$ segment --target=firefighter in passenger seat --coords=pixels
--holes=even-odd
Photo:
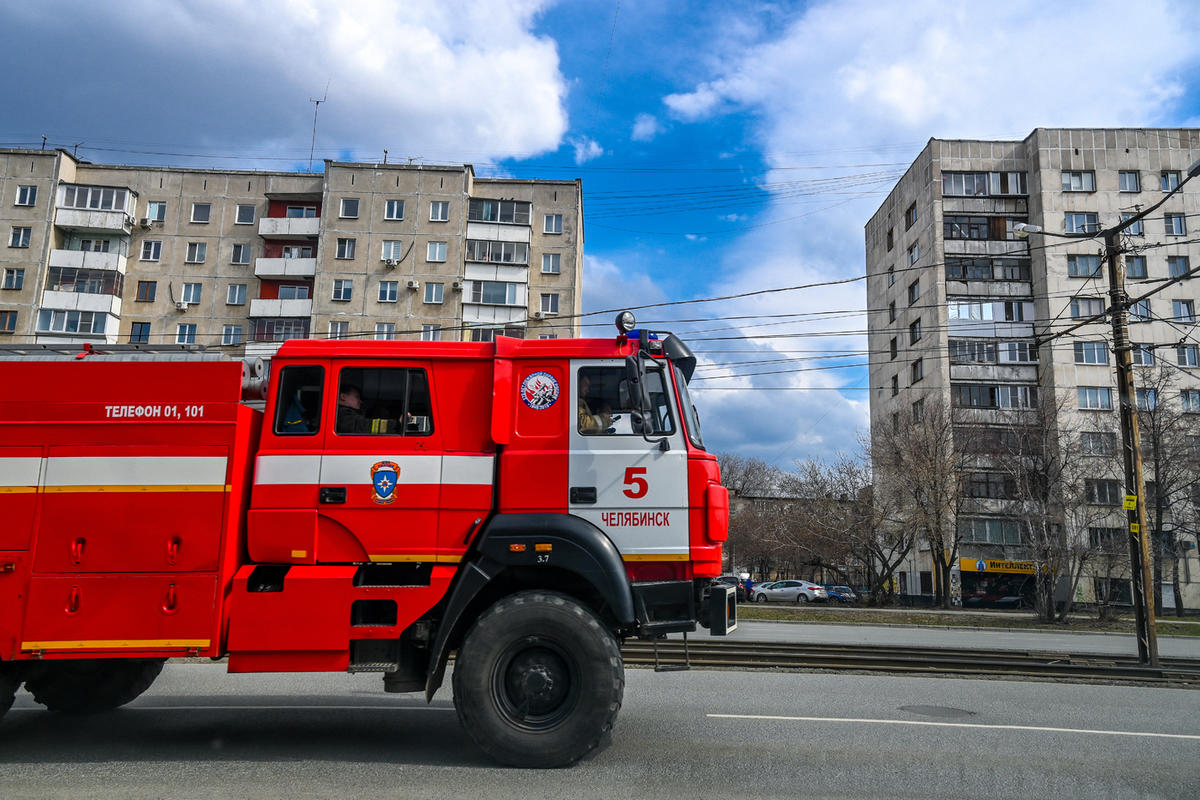
[[[367,418],[362,410],[362,400],[361,391],[356,385],[346,384],[339,389],[336,423],[336,431],[341,434],[372,433],[372,421]]]
[[[593,413],[587,398],[591,386],[589,377],[581,374],[579,384],[578,407],[578,424],[580,433],[613,433],[612,425],[614,420],[609,404],[602,402],[598,407],[599,413]]]

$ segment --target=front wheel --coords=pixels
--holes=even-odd
[[[764,604],[768,602],[768,597],[763,594],[759,594],[756,599],[757,603]]]
[[[36,701],[52,711],[74,714],[91,714],[115,709],[134,700],[150,687],[163,668],[164,659],[112,659],[108,660],[86,660],[53,662],[44,664],[26,680],[26,687]]]
[[[545,768],[568,766],[599,745],[613,726],[623,698],[624,672],[618,643],[595,614],[572,598],[561,594],[531,591],[509,596],[497,602],[473,624],[457,654],[453,674],[454,699],[458,717],[473,740],[492,757],[510,766]]]

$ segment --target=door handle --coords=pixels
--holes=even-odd
[[[342,504],[346,503],[347,492],[346,487],[321,487],[319,493],[319,502],[323,504]]]
[[[597,492],[596,487],[570,487],[569,494],[569,502],[577,504],[595,504],[597,501]]]

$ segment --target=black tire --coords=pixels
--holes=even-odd
[[[91,714],[115,709],[134,700],[150,687],[163,668],[164,660],[121,659],[117,660],[85,660],[44,663],[25,683],[27,689],[38,703],[53,711],[71,714]]]
[[[805,593],[802,591],[798,593],[796,599],[796,603],[799,604],[807,603],[809,599]]]
[[[757,602],[760,603],[767,603],[768,599],[765,595],[761,594],[757,596]]]
[[[21,683],[14,668],[6,664],[0,663],[0,720],[11,707],[15,698],[15,694]]]
[[[500,762],[513,766],[543,768],[568,766],[606,741],[623,699],[624,669],[617,641],[593,612],[570,597],[556,593],[529,591],[507,597],[494,604],[472,625],[456,657],[453,675],[454,702],[460,722],[480,748]]]

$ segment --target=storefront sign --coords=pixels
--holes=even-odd
[[[960,558],[960,570],[966,572],[987,572],[1017,574],[1034,574],[1035,570],[1034,561],[1016,561]]]

